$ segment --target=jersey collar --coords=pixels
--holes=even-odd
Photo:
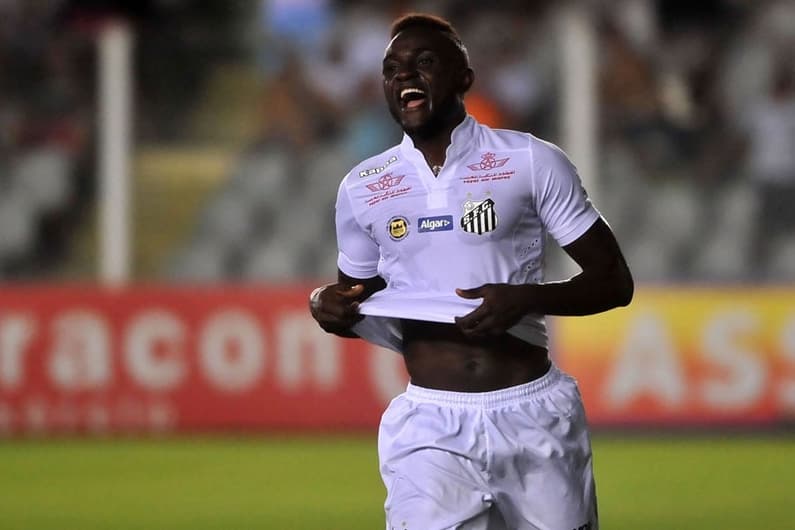
[[[447,167],[467,151],[474,140],[478,123],[471,115],[467,115],[453,130],[451,134],[451,142],[446,150],[444,166]],[[424,167],[430,174],[430,168],[428,168],[423,155],[415,146],[412,139],[408,135],[404,133],[400,148],[401,153],[419,169]]]

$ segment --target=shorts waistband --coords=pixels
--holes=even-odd
[[[562,379],[563,373],[552,363],[548,372],[539,378],[523,384],[488,392],[459,392],[431,389],[417,386],[409,383],[404,396],[413,401],[447,405],[466,406],[482,408],[492,408],[502,406],[529,398],[539,397],[547,392],[552,387]]]

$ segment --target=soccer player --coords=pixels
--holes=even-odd
[[[588,315],[630,303],[634,283],[613,233],[586,196],[575,169],[560,149],[527,133],[487,128],[466,113],[464,97],[474,78],[465,47],[448,20],[413,13],[395,20],[383,61],[383,89],[390,112],[405,133],[401,143],[357,165],[342,181],[337,196],[338,282],[315,289],[309,300],[312,315],[324,330],[345,337],[359,337],[401,352],[411,381],[406,391],[391,402],[380,421],[378,446],[380,469],[387,491],[385,506],[388,530],[500,529],[591,530],[598,526],[589,434],[576,381],[556,368],[549,358],[544,315]],[[566,281],[543,283],[545,236],[551,234],[583,271]]]

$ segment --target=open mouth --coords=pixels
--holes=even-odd
[[[401,108],[404,110],[409,110],[416,109],[423,105],[426,101],[426,94],[423,90],[416,88],[405,88],[400,91],[400,98]]]

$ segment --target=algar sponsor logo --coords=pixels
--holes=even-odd
[[[444,216],[424,217],[418,218],[418,232],[429,232],[448,231],[453,230],[454,225],[452,215],[442,215]]]

